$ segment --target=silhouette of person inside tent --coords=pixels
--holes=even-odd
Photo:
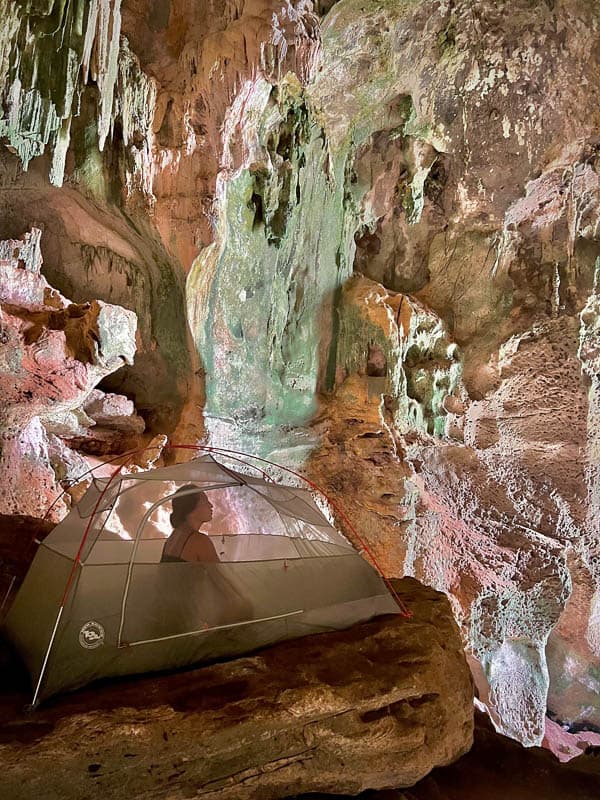
[[[170,520],[173,530],[171,534],[165,543],[162,554],[161,562],[202,562],[209,563],[219,562],[219,558],[213,543],[208,535],[200,530],[203,525],[211,521],[213,516],[213,507],[208,498],[206,493],[193,485],[185,485],[173,496]]]

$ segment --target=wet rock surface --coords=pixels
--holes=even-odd
[[[103,684],[58,699],[26,714],[21,710],[27,701],[22,674],[13,663],[11,686],[4,682],[0,699],[0,763],[4,796],[17,800],[39,796],[49,800],[104,797],[207,798],[269,800],[289,795],[290,790],[357,793],[370,787],[383,788],[414,784],[434,767],[454,760],[471,747],[473,722],[472,685],[456,627],[446,598],[408,578],[394,585],[414,617],[386,616],[344,631],[311,636],[263,650],[256,655],[187,672]]]

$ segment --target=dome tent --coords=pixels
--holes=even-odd
[[[3,625],[4,631],[24,661],[35,687],[33,702],[102,678],[180,667],[219,657],[239,654],[276,641],[331,629],[340,629],[375,616],[399,611],[380,576],[327,520],[307,489],[284,486],[231,469],[208,454],[189,462],[106,479],[94,479],[82,499],[41,544]],[[175,493],[204,491],[213,508],[212,520],[201,528],[211,538],[219,559],[215,562],[161,562],[164,545],[172,531],[170,520]]]

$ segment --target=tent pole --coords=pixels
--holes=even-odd
[[[11,591],[16,579],[16,575],[13,575],[9,585],[8,589],[0,606],[0,615],[1,615],[5,605],[10,595]]]
[[[81,566],[81,555],[95,515],[102,500],[113,480],[117,476],[123,466],[121,464],[113,473],[100,495],[96,503],[86,527],[67,582],[59,610],[50,639],[36,687],[31,707],[35,707],[52,646],[55,638],[60,621],[76,572],[78,566]]]
[[[50,653],[57,631],[64,608],[64,604],[60,606],[60,607],[48,645],[43,663],[41,669],[38,681],[35,690],[32,702],[32,709],[37,705],[37,700],[41,685],[44,676]]]

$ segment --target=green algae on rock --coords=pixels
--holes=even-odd
[[[201,253],[190,273],[187,286],[190,323],[206,370],[206,415],[233,421],[238,431],[253,435],[275,428],[300,428],[308,423],[316,411],[315,393],[324,386],[329,344],[326,333],[332,326],[334,296],[352,269],[353,230],[345,215],[346,159],[343,155],[332,161],[320,126],[312,117],[304,99],[293,82],[289,93],[283,84],[274,100],[271,84],[259,82],[253,90],[258,101],[256,121],[244,134],[255,141],[252,162],[220,185],[218,199],[219,219],[216,242]]]

